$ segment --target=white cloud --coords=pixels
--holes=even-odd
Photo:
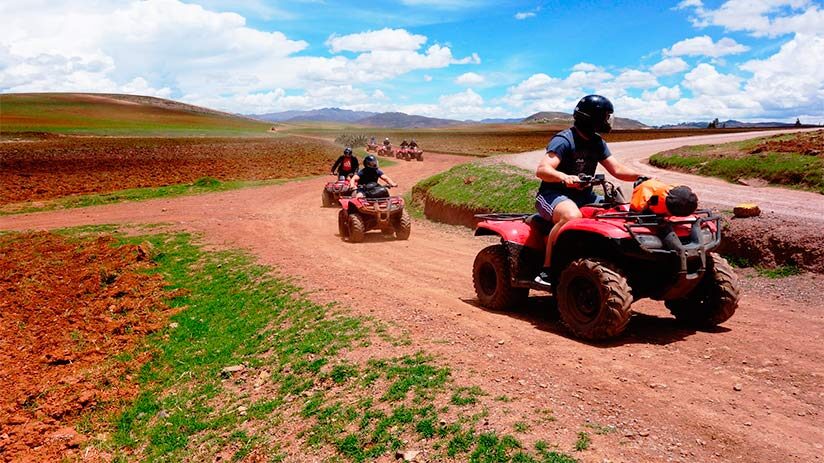
[[[654,75],[659,76],[666,76],[676,74],[686,70],[690,67],[683,59],[677,57],[673,58],[668,58],[664,59],[652,66],[651,70]]]
[[[707,9],[701,1],[682,1],[678,8],[685,9],[692,8],[695,14],[692,22],[696,27],[719,26],[731,31],[746,31],[755,36],[762,36],[773,37],[794,33],[814,34],[821,33],[824,22],[824,12],[819,5],[810,0],[728,0],[715,9]]]
[[[706,63],[701,63],[688,73],[684,77],[683,85],[691,90],[696,95],[702,95],[719,96],[735,94],[740,91],[741,78],[730,74],[722,74],[717,71],[714,66]]]
[[[385,28],[381,30],[358,33],[342,36],[331,36],[326,43],[334,54],[344,51],[357,52],[380,51],[413,51],[419,49],[427,40],[427,36],[412,34],[403,29],[393,29]]]
[[[591,72],[600,71],[604,69],[593,64],[584,62],[580,62],[573,66],[572,70],[575,71]]]
[[[665,49],[661,52],[666,56],[702,56],[717,57],[734,54],[742,53],[749,50],[749,47],[738,43],[734,40],[726,37],[715,43],[711,37],[705,35],[695,37],[677,42],[669,49]]]
[[[659,101],[676,100],[681,97],[680,87],[676,85],[672,87],[661,86],[653,91],[643,91],[641,99],[648,101]]]
[[[431,75],[424,75],[423,78],[424,81],[427,82],[431,82],[433,79]]]
[[[624,89],[635,88],[643,89],[658,86],[659,84],[654,75],[648,72],[636,70],[628,70],[623,72],[614,80],[614,84]]]
[[[531,17],[535,17],[536,13],[531,11],[529,12],[517,12],[514,16],[515,19],[520,20],[524,20]]]
[[[462,74],[455,79],[455,83],[461,85],[470,86],[483,84],[485,82],[485,78],[481,75],[473,72],[468,72],[463,74]]]

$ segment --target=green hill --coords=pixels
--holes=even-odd
[[[151,97],[112,94],[52,93],[0,94],[0,133],[5,136],[23,132],[38,132],[99,135],[195,136],[202,135],[239,135],[262,134],[270,128],[269,124],[230,114],[169,100]]]

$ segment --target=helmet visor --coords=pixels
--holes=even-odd
[[[601,125],[597,131],[603,133],[608,133],[612,130],[614,119],[613,113],[607,113]]]

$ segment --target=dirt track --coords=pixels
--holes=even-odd
[[[512,314],[493,313],[474,306],[470,274],[474,255],[488,243],[471,237],[470,231],[416,220],[410,241],[396,242],[371,233],[363,244],[342,243],[336,233],[336,210],[319,208],[323,178],[275,186],[190,197],[12,217],[0,217],[0,229],[51,228],[97,223],[170,223],[176,227],[202,233],[207,244],[247,248],[262,261],[294,276],[321,301],[340,301],[358,312],[389,321],[409,331],[415,345],[438,354],[454,367],[459,381],[469,378],[493,397],[505,394],[515,401],[490,410],[489,427],[508,434],[513,415],[532,417],[538,409],[550,409],[558,421],[532,426],[531,437],[559,444],[567,452],[586,422],[617,426],[617,431],[593,437],[593,448],[576,456],[585,461],[798,461],[822,461],[824,450],[824,373],[820,351],[824,329],[820,304],[806,304],[757,293],[745,293],[738,314],[713,333],[680,330],[660,304],[644,300],[633,307],[641,313],[633,319],[626,335],[613,344],[592,346],[567,337],[540,297],[532,297],[529,307]],[[425,163],[405,163],[386,170],[406,190],[418,180],[468,159],[428,153]],[[343,274],[350,275],[347,286],[339,282]],[[657,151],[663,142],[654,141]]]
[[[630,142],[610,143],[610,149],[617,159],[649,175],[674,184],[685,184],[691,186],[701,199],[716,205],[729,209],[741,202],[757,202],[763,211],[789,217],[817,220],[824,222],[824,196],[816,193],[772,187],[754,187],[732,184],[724,180],[681,173],[657,168],[648,164],[647,160],[652,154],[685,145],[716,144],[768,136],[780,133],[792,132],[797,130],[780,130],[776,131],[746,132],[740,133]],[[498,158],[502,161],[533,171],[544,154],[544,149]],[[631,183],[621,182],[625,192],[631,191]],[[806,131],[816,129],[800,129]],[[603,172],[603,168],[598,169]]]

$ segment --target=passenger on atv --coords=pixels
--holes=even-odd
[[[558,133],[551,138],[546,150],[546,155],[538,165],[536,175],[542,182],[536,197],[536,208],[541,217],[548,222],[554,224],[550,233],[542,271],[534,278],[536,283],[549,289],[551,285],[549,268],[553,246],[559,231],[565,223],[582,217],[580,207],[586,204],[598,202],[599,198],[592,190],[592,186],[580,182],[580,175],[593,176],[599,163],[604,166],[609,173],[621,180],[634,181],[642,177],[639,173],[615,160],[600,133],[611,132],[612,124],[613,104],[606,98],[599,95],[587,95],[580,100],[574,110],[574,126]]]
[[[374,155],[369,155],[364,158],[364,168],[355,174],[350,180],[350,187],[353,189],[357,188],[355,195],[358,197],[376,197],[389,196],[385,188],[379,186],[378,180],[382,180],[392,187],[397,187],[397,184],[382,171],[378,167],[378,160]]]
[[[343,154],[334,163],[331,168],[332,174],[337,173],[339,180],[345,180],[351,177],[358,172],[359,164],[357,157],[353,155],[351,147],[345,147]]]

